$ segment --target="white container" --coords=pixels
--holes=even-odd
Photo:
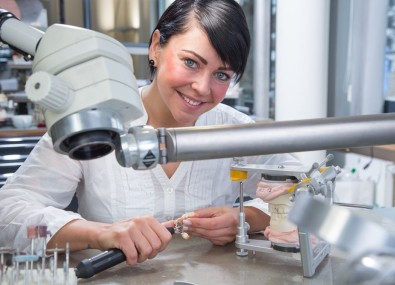
[[[12,123],[15,128],[20,129],[27,129],[31,127],[32,125],[32,119],[33,119],[32,115],[15,115],[10,119],[12,119]]]

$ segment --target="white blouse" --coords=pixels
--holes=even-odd
[[[101,158],[85,161],[76,161],[54,151],[51,139],[46,133],[31,153],[25,162],[0,190],[0,246],[9,246],[25,250],[30,244],[26,234],[26,226],[33,225],[46,224],[52,235],[71,220],[80,219],[110,223],[134,217],[148,215],[154,216],[161,222],[176,218],[187,212],[204,207],[233,204],[239,194],[238,183],[232,182],[229,176],[232,158],[182,162],[170,180],[160,165],[150,170],[136,170],[119,166],[115,157],[115,152]],[[253,121],[247,116],[226,105],[220,104],[199,118],[196,126],[210,125],[252,123]],[[248,157],[248,163],[259,163],[274,164],[295,162],[294,158],[288,154]],[[252,176],[244,184],[245,193],[255,197],[256,186],[259,177]],[[79,205],[79,213],[62,211],[70,202],[76,191]],[[253,205],[267,212],[267,204],[257,198]],[[143,125],[147,123],[147,113],[143,117],[132,124]]]

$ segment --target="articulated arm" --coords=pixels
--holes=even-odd
[[[201,160],[208,159],[259,155],[318,150],[337,149],[349,147],[357,147],[390,144],[395,143],[395,113],[390,114],[384,114],[315,119],[266,123],[244,124],[238,125],[172,128],[155,130],[148,126],[131,128],[128,133],[120,137],[123,143],[117,144],[122,147],[117,149],[118,160],[122,166],[138,169],[146,168],[145,164],[154,165],[158,162],[162,164],[167,162]],[[153,158],[150,153],[159,153],[159,157]],[[155,138],[157,134],[159,145]],[[138,149],[139,155],[135,155]]]

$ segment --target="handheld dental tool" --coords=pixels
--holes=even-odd
[[[105,270],[123,262],[126,261],[126,257],[124,253],[119,249],[110,249],[92,257],[83,260],[76,266],[75,271],[77,278],[89,278]],[[167,230],[173,235],[175,232],[174,228],[170,227],[167,227]]]

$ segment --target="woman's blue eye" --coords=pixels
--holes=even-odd
[[[225,81],[229,80],[230,77],[226,74],[224,73],[218,72],[220,73],[216,73],[216,77],[220,80]]]
[[[196,65],[197,65],[195,61],[191,59],[185,59],[185,64],[189,67],[196,67]]]

